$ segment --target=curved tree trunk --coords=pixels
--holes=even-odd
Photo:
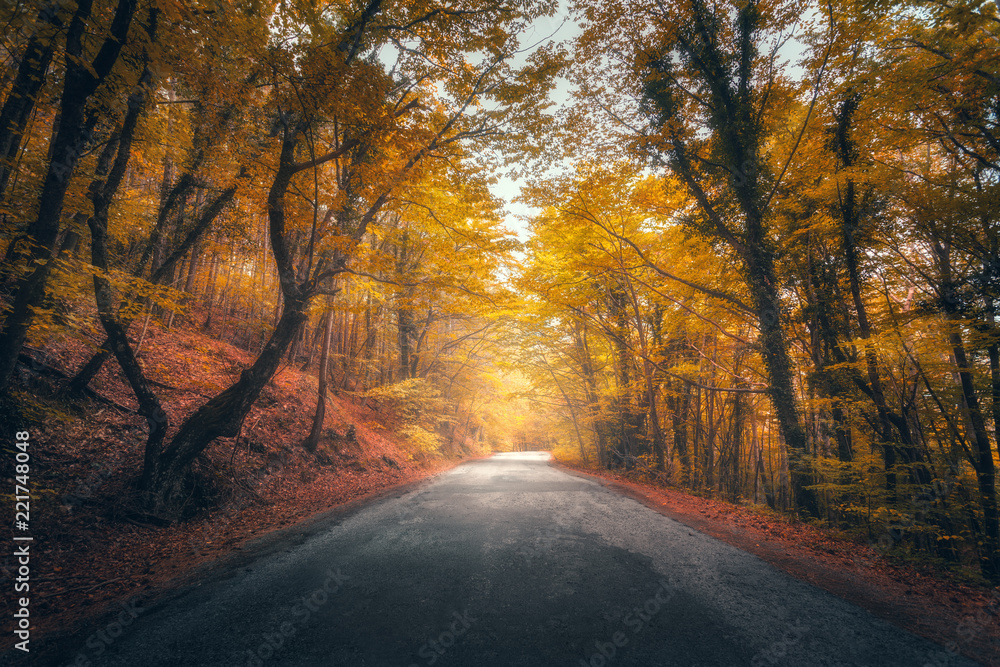
[[[149,481],[144,488],[148,508],[153,514],[167,518],[177,517],[183,499],[186,477],[190,464],[217,437],[236,437],[245,418],[261,391],[277,370],[288,347],[298,335],[307,318],[305,299],[290,299],[286,298],[282,314],[278,324],[264,348],[252,366],[242,372],[238,381],[203,405],[182,424],[179,431],[162,451],[147,458],[147,466],[142,478]]]
[[[149,281],[158,285],[176,265],[184,255],[205,233],[211,224],[232,200],[237,188],[234,184],[223,191],[209,204],[203,209],[198,220],[184,239],[159,266],[154,268]],[[111,354],[111,341],[108,337],[101,345],[99,350],[77,372],[68,385],[69,392],[82,392],[100,370]],[[127,331],[133,321],[133,317],[120,320],[121,326]],[[146,260],[142,259],[134,274],[138,277],[143,271]],[[161,208],[160,218],[165,218]]]
[[[271,336],[252,366],[242,372],[238,381],[210,400],[185,420],[167,447],[161,452],[148,452],[143,473],[145,501],[148,511],[166,518],[176,518],[180,512],[185,480],[191,463],[216,437],[236,437],[245,418],[260,392],[277,370],[290,344],[297,338],[306,319],[309,296],[297,282],[292,254],[285,236],[285,196],[296,172],[294,154],[303,126],[297,123],[285,128],[277,170],[268,193],[268,214],[271,249],[277,265],[280,285],[284,299],[282,313]]]
[[[138,401],[140,414],[147,419],[149,429],[145,451],[147,458],[160,450],[168,428],[168,420],[159,400],[146,379],[127,337],[127,325],[123,326],[115,314],[115,300],[111,283],[106,277],[109,271],[107,247],[107,227],[109,208],[116,195],[126,171],[136,127],[146,101],[146,88],[152,80],[146,53],[146,65],[137,85],[137,90],[130,95],[125,116],[117,139],[108,142],[99,160],[96,176],[89,189],[94,211],[88,222],[91,232],[92,264],[100,270],[93,275],[95,295],[100,321],[107,334],[106,348],[115,355]],[[150,10],[147,29],[151,41],[155,39],[158,10]]]

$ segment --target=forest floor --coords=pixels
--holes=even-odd
[[[836,536],[832,531],[780,516],[766,510],[701,497],[612,471],[599,470],[564,461],[557,462],[566,469],[596,478],[604,484],[636,499],[658,512],[690,527],[757,556],[787,574],[810,583],[867,610],[876,616],[942,645],[940,660],[929,664],[933,667],[950,664],[949,657],[960,654],[991,666],[1000,667],[1000,590],[963,582],[936,568],[900,562],[870,545]]]
[[[83,341],[68,338],[43,350],[31,349],[17,372],[23,415],[17,429],[31,432],[31,590],[32,638],[44,646],[46,634],[79,629],[104,610],[174,585],[199,567],[239,549],[244,542],[354,500],[369,497],[450,468],[460,461],[416,454],[393,432],[391,417],[347,396],[331,397],[317,457],[307,452],[299,444],[309,432],[317,397],[317,376],[300,370],[301,362],[281,368],[256,402],[237,438],[218,438],[194,465],[202,483],[195,503],[203,508],[189,519],[165,526],[148,525],[133,505],[131,489],[142,466],[146,421],[135,413],[135,399],[112,358],[90,385],[93,393],[79,400],[62,395],[67,379],[94,351]],[[172,431],[208,398],[232,383],[254,356],[191,328],[162,329],[153,326],[144,334],[141,361],[164,405]],[[3,587],[12,587],[17,565],[10,553],[1,558]],[[4,595],[7,619],[12,618],[14,599]],[[14,477],[5,467],[3,477]]]

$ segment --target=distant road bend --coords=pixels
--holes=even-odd
[[[79,636],[79,649],[65,653],[63,665],[84,654],[94,666],[344,665],[359,666],[546,666],[589,667],[732,665],[972,665],[968,660],[946,656],[943,648],[878,619],[863,610],[810,585],[788,577],[756,557],[697,532],[591,480],[569,474],[549,465],[547,453],[507,453],[465,464],[409,490],[315,522],[307,532],[242,556],[244,565],[220,572],[144,610],[109,647],[103,644],[99,655],[87,647],[88,632]]]

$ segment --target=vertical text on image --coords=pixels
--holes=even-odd
[[[13,631],[18,641],[13,645],[19,650],[29,653],[30,631],[30,599],[27,595],[30,591],[30,561],[32,536],[28,533],[30,526],[30,434],[26,431],[15,432],[14,454],[15,460],[14,468],[15,476],[14,500],[13,549],[17,574],[14,580],[15,606]]]

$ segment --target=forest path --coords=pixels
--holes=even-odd
[[[971,665],[966,659],[946,656],[943,648],[878,619],[862,609],[782,573],[756,557],[689,528],[593,481],[566,473],[550,465],[546,453],[520,453],[466,463],[397,497],[384,498],[324,521],[305,536],[242,555],[243,565],[216,573],[149,608],[121,614],[122,624],[79,635],[80,650],[95,665],[336,665],[407,666],[551,665],[613,667],[632,665]],[[71,664],[79,653],[69,652],[59,664]]]

